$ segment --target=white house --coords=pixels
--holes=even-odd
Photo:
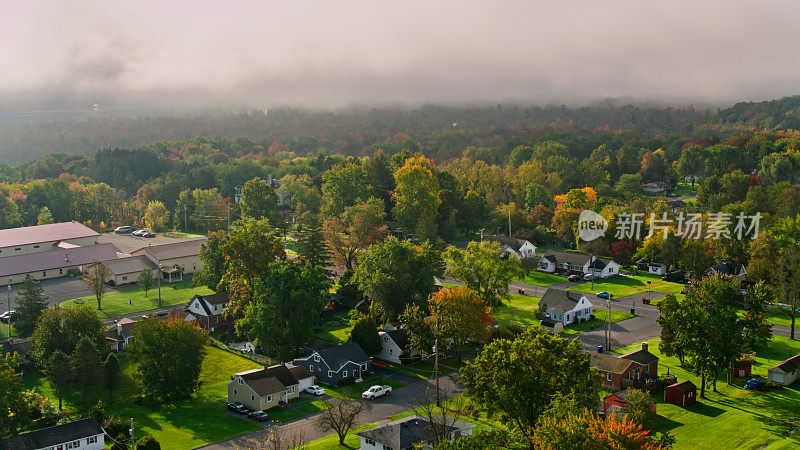
[[[500,243],[504,251],[504,253],[510,256],[514,256],[521,260],[527,258],[533,257],[536,252],[536,246],[527,240],[516,238],[510,238],[506,236],[493,236],[486,238],[488,240]]]
[[[544,317],[548,320],[554,322],[559,322],[565,325],[585,321],[590,319],[594,309],[593,305],[584,294],[576,293],[559,289],[549,288],[542,297],[539,304],[542,309]]]
[[[666,267],[664,264],[654,263],[650,263],[652,264],[648,264],[648,273],[657,275],[662,276],[666,274]]]
[[[543,255],[539,263],[539,270],[549,273],[574,274],[593,274],[598,277],[605,278],[619,273],[620,265],[616,262],[612,260],[588,255],[584,253],[574,252],[552,251]]]
[[[114,326],[108,328],[105,334],[107,341],[112,349],[116,351],[122,351],[127,348],[133,339],[133,333],[136,326],[136,322],[128,318],[124,318],[116,322]]]
[[[94,419],[88,418],[25,433],[15,436],[0,440],[0,449],[29,450],[66,450],[70,449],[91,450],[104,450],[104,431]]]
[[[768,369],[768,380],[777,384],[788,386],[795,382],[800,376],[800,354],[797,355],[782,362]]]
[[[187,307],[187,312],[186,321],[196,321],[202,327],[209,331],[213,331],[217,328],[226,328],[229,324],[222,315],[228,304],[228,294],[223,292],[207,295],[195,295],[190,301]]]
[[[450,441],[472,435],[472,428],[476,425],[459,420],[444,419],[440,416],[434,419],[433,424],[428,418],[412,415],[374,428],[356,433],[361,439],[361,450],[394,450],[409,449],[418,446],[428,449],[433,448],[428,442],[432,427],[446,427],[450,430],[448,437]]]
[[[381,344],[381,349],[378,358],[400,364],[403,362],[401,358],[412,358],[420,355],[422,353],[418,350],[409,348],[409,340],[408,333],[403,329],[395,329],[388,331],[382,331],[378,333]]]

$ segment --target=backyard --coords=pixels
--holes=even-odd
[[[618,275],[602,280],[593,282],[586,282],[571,289],[575,291],[587,293],[607,292],[615,298],[619,298],[650,291],[664,293],[680,293],[684,288],[683,284],[664,281],[657,276],[653,275],[641,275],[629,276]]]
[[[522,295],[518,294],[513,294],[503,301],[503,304],[493,309],[493,315],[499,324],[516,324],[526,328],[530,326],[539,326],[540,321],[537,317],[538,305],[541,298]],[[595,313],[597,317],[588,321],[569,325],[564,328],[563,335],[569,335],[578,334],[595,328],[602,328],[606,316],[604,311],[598,311],[597,306]],[[629,313],[611,310],[611,322],[613,323],[633,317],[635,316]]]
[[[323,326],[319,329],[315,329],[313,333],[314,336],[321,339],[332,342],[338,342],[342,343],[348,340],[353,326],[351,324],[348,316],[349,312],[347,311],[338,311],[328,316],[323,319]]]
[[[568,281],[566,277],[556,275],[537,271],[532,271],[530,274],[522,278],[516,279],[514,280],[524,283],[541,286],[548,286],[566,281]]]
[[[155,407],[147,407],[138,405],[132,400],[137,391],[134,371],[124,356],[119,358],[123,370],[118,391],[115,395],[114,403],[109,404],[106,395],[102,396],[107,413],[116,415],[126,420],[132,417],[137,428],[143,432],[152,435],[161,445],[162,449],[188,449],[255,430],[260,427],[254,423],[227,413],[226,409],[227,393],[226,386],[230,379],[230,375],[237,372],[260,367],[252,361],[213,347],[208,347],[200,376],[201,386],[191,398],[182,401]],[[48,397],[57,405],[57,399],[50,385],[38,371],[27,371],[24,377],[25,389],[34,389]],[[65,410],[73,410],[81,404],[81,396],[76,392],[71,392],[65,399]],[[100,397],[97,393],[93,393],[89,404],[96,402]]]
[[[670,404],[663,403],[663,392],[654,396],[658,402],[657,409],[659,416],[654,426],[655,431],[669,431],[676,439],[675,449],[759,448],[780,449],[797,448],[800,444],[800,422],[797,418],[800,399],[800,387],[797,382],[792,386],[766,392],[748,391],[741,387],[746,379],[735,379],[734,386],[728,386],[722,376],[717,383],[719,393],[715,393],[709,388],[706,393],[708,399],[700,399],[694,404],[686,408]],[[794,341],[776,335],[767,348],[759,351],[752,369],[755,376],[765,377],[767,369],[789,357],[800,353],[800,341]],[[699,377],[680,367],[677,358],[663,356],[658,350],[658,340],[650,340],[649,350],[659,358],[659,374],[668,372],[677,375],[679,381],[690,380],[699,386]],[[620,354],[639,348],[640,343],[615,351]]]
[[[129,313],[149,310],[159,307],[157,286],[153,286],[146,294],[143,288],[136,286],[135,287],[109,288],[102,298],[101,303],[102,309],[98,312],[101,318],[114,317]],[[192,280],[185,280],[171,283],[161,282],[161,306],[173,306],[187,303],[195,294],[206,295],[214,292],[204,286],[192,286]],[[63,302],[59,305],[63,307],[78,304],[85,304],[97,310],[97,302],[93,295]]]

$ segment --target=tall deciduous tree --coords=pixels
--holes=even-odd
[[[749,288],[745,297],[745,302],[746,310],[741,319],[741,323],[743,327],[745,341],[748,347],[755,349],[765,346],[772,338],[772,325],[768,321],[768,317],[766,311],[768,306],[774,302],[774,298],[770,289],[762,280]]]
[[[374,318],[368,316],[360,319],[355,322],[350,333],[350,340],[356,343],[369,355],[374,355],[380,352],[381,346],[377,329],[377,324]]]
[[[272,223],[277,225],[279,221],[277,217],[278,209],[278,199],[277,195],[270,184],[266,180],[255,178],[246,182],[242,188],[242,199],[241,208],[242,216],[257,219],[267,219]]]
[[[363,249],[385,237],[387,233],[387,229],[383,222],[384,212],[382,202],[376,198],[372,197],[364,202],[344,209],[344,213],[340,216],[326,218],[323,225],[323,233],[336,262],[344,265],[346,270],[352,270],[355,266],[359,254]]]
[[[18,319],[16,323],[17,330],[24,336],[28,336],[32,334],[37,320],[48,306],[48,298],[43,293],[43,288],[34,282],[33,278],[27,274],[22,284],[21,290],[17,297],[17,307]]]
[[[599,449],[624,449],[659,450],[666,449],[650,436],[648,431],[643,429],[642,425],[626,418],[620,421],[613,414],[606,418],[596,416],[588,408],[580,412],[571,412],[564,417],[556,415],[549,415],[543,416],[531,440],[531,449],[543,450],[574,448]]]
[[[101,304],[101,300],[105,293],[107,278],[109,274],[104,265],[97,261],[94,261],[91,267],[84,276],[84,279],[89,289],[95,297],[97,302],[97,309],[102,311]]]
[[[103,323],[99,317],[97,311],[85,305],[72,306],[46,309],[37,322],[36,327],[32,336],[34,357],[41,366],[45,367],[51,355],[57,350],[66,355],[73,355],[78,342],[82,337],[89,337],[98,349],[103,349],[106,344]]]
[[[205,346],[208,340],[207,334],[195,325],[179,320],[167,320],[147,319],[138,321],[134,334],[134,339],[127,350],[128,357],[134,366],[139,384],[143,394],[155,400],[164,402],[186,398],[199,387],[199,376],[205,353]]]
[[[150,201],[147,206],[144,216],[144,220],[145,226],[155,231],[163,231],[169,223],[169,212],[163,202],[157,201]]]
[[[102,376],[102,367],[100,361],[100,356],[95,343],[90,337],[84,336],[78,342],[75,350],[70,359],[70,372],[72,384],[81,390],[84,411],[87,410],[87,395],[90,389],[97,385],[97,380]]]
[[[356,162],[347,162],[334,166],[323,174],[323,183],[321,188],[322,196],[322,213],[329,217],[334,217],[340,215],[346,207],[355,205],[363,201],[369,197],[369,191],[365,175],[360,165]]]
[[[539,417],[549,406],[554,396],[570,394],[578,405],[592,409],[598,402],[599,378],[595,369],[591,368],[588,355],[584,354],[579,340],[568,341],[537,328],[530,328],[513,341],[498,339],[486,345],[474,361],[468,362],[462,370],[461,379],[465,385],[467,393],[476,399],[481,408],[491,413],[498,414],[528,439],[532,437]]]
[[[509,283],[515,277],[521,274],[520,263],[516,257],[504,257],[504,253],[500,243],[485,241],[480,243],[470,242],[466,250],[449,247],[445,253],[445,259],[447,263],[447,273],[451,276],[464,282],[466,286],[478,293],[487,306],[495,306],[499,304],[501,299],[508,296]]]
[[[396,189],[394,195],[396,203],[394,214],[406,230],[412,230],[417,234],[425,239],[433,239],[436,235],[437,214],[439,205],[439,184],[436,169],[429,161],[422,156],[415,156],[406,160],[403,166],[395,172]]]
[[[149,290],[153,285],[155,280],[151,269],[145,268],[144,267],[137,277],[137,282],[140,287],[144,290],[146,297]]]
[[[355,277],[366,298],[379,304],[387,316],[387,320],[392,320],[400,314],[407,304],[416,304],[427,308],[427,301],[434,288],[434,277],[441,276],[443,271],[441,256],[428,243],[417,245],[399,240],[392,236],[382,242],[374,244],[365,252],[356,271]]]
[[[461,360],[463,349],[471,343],[482,343],[488,335],[488,327],[491,310],[477,293],[466,287],[460,286],[438,292],[432,296],[429,301],[432,316],[429,320],[433,328],[433,332],[439,339],[439,345],[456,352],[459,360]]]
[[[24,400],[22,378],[17,372],[19,364],[19,356],[16,352],[10,353],[4,353],[0,349],[0,437],[4,437],[16,434],[19,428],[25,423],[27,407]]]
[[[289,360],[299,347],[307,343],[311,336],[313,327],[317,324],[327,297],[328,282],[323,268],[304,261],[278,261],[269,265],[255,281],[253,300],[247,305],[242,319],[236,321],[237,331],[252,338],[258,347],[263,348],[270,354],[276,355],[282,360]]]
[[[371,409],[371,403],[362,400],[354,401],[332,398],[326,402],[328,407],[317,415],[314,425],[316,429],[322,432],[326,432],[335,431],[339,439],[339,445],[344,446],[345,439],[349,431],[356,426],[358,417],[364,412]]]

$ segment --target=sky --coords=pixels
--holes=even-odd
[[[793,0],[725,1],[591,0],[512,1],[390,0],[178,1],[0,0],[0,108],[19,110],[97,104],[121,107],[258,107],[295,106],[327,108],[360,105],[439,103],[459,104],[504,102],[585,104],[611,97],[676,104],[726,105],[741,100],[761,100],[800,93],[800,41],[796,34],[800,3]]]

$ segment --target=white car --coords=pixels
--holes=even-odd
[[[325,394],[325,390],[317,385],[314,385],[307,388],[306,387],[306,392],[307,392],[314,395],[320,396]]]
[[[371,387],[366,391],[362,392],[362,398],[372,400],[384,396],[388,395],[392,392],[392,388],[387,385],[376,385]]]

